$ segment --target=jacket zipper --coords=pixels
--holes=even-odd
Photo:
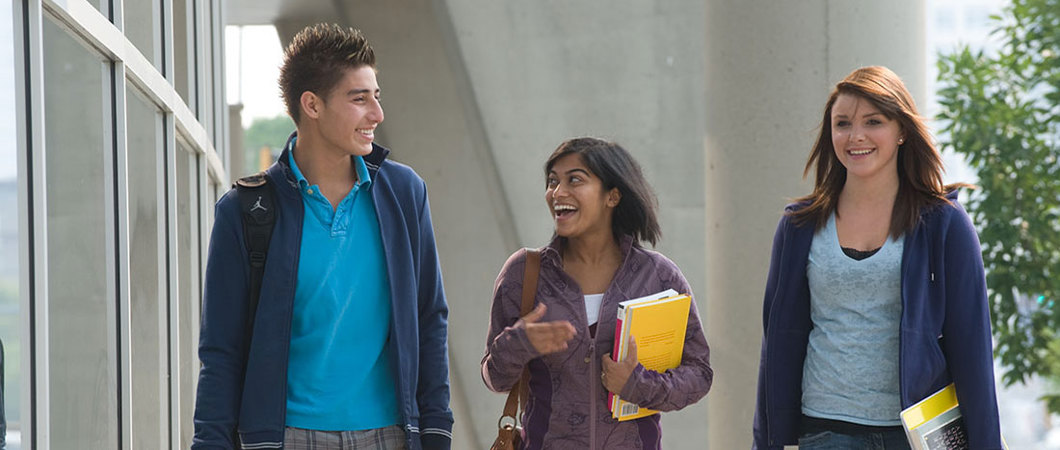
[[[597,448],[596,441],[596,428],[597,416],[596,409],[598,396],[596,395],[597,385],[602,386],[602,380],[595,376],[597,363],[596,362],[596,351],[595,353],[597,335],[600,330],[600,319],[604,305],[604,301],[610,288],[610,285],[605,291],[598,308],[596,333],[591,332],[586,313],[586,319],[585,319],[587,335],[590,340],[589,354],[588,357],[590,364],[590,416],[590,449],[594,450]],[[602,365],[599,370],[602,375]]]
[[[590,414],[589,418],[590,422],[590,449],[596,450],[596,422],[597,418],[596,411],[596,403],[597,396],[595,395],[597,382],[595,375],[596,370],[594,370],[596,366],[595,359],[595,340],[594,338],[590,345],[589,349],[590,369],[589,373],[590,383]]]

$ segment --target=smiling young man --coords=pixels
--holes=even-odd
[[[202,363],[196,402],[194,448],[381,449],[449,449],[453,417],[448,405],[447,313],[425,184],[409,167],[387,160],[388,150],[374,143],[374,131],[384,119],[373,50],[360,31],[322,24],[302,29],[287,48],[279,82],[289,114],[297,126],[276,163],[255,181],[270,184],[275,194],[275,217],[256,310],[250,298],[250,260],[242,207],[236,189],[218,201],[207,266],[199,355]]]

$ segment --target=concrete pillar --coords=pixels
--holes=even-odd
[[[245,135],[241,120],[243,104],[230,104],[228,107],[229,121],[228,119],[229,131],[229,140],[228,144],[229,152],[229,159],[228,172],[233,182],[243,176],[257,172],[256,168],[246,167],[245,158],[244,139]]]
[[[892,2],[849,2],[821,0],[794,2],[708,0],[706,18],[706,135],[704,140],[706,207],[706,277],[711,299],[707,304],[707,327],[716,379],[708,399],[709,449],[749,448],[755,403],[762,317],[762,302],[773,234],[785,204],[793,198],[810,192],[812,185],[800,178],[833,84],[855,68],[867,65],[886,65],[900,75],[920,103],[924,102],[925,51],[924,4],[918,0],[903,0]]]

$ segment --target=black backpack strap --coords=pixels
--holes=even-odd
[[[239,179],[234,186],[237,190],[242,212],[242,220],[245,244],[248,251],[250,280],[248,298],[249,302],[244,355],[245,360],[249,355],[250,338],[253,334],[253,326],[260,295],[266,259],[277,214],[274,188],[269,182],[263,171],[259,173]]]

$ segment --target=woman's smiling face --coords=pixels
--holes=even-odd
[[[869,101],[861,97],[848,94],[840,94],[833,105],[831,112],[832,141],[835,153],[840,162],[847,170],[848,177],[872,178],[881,174],[897,174],[897,149],[902,142],[901,128],[897,120],[889,118]]]
[[[618,203],[619,197],[617,188],[613,188],[609,191],[605,189],[600,179],[589,171],[579,155],[571,154],[557,160],[548,172],[546,187],[545,199],[554,222],[556,234],[566,238],[576,238],[592,233],[611,233],[612,215],[614,208]]]

